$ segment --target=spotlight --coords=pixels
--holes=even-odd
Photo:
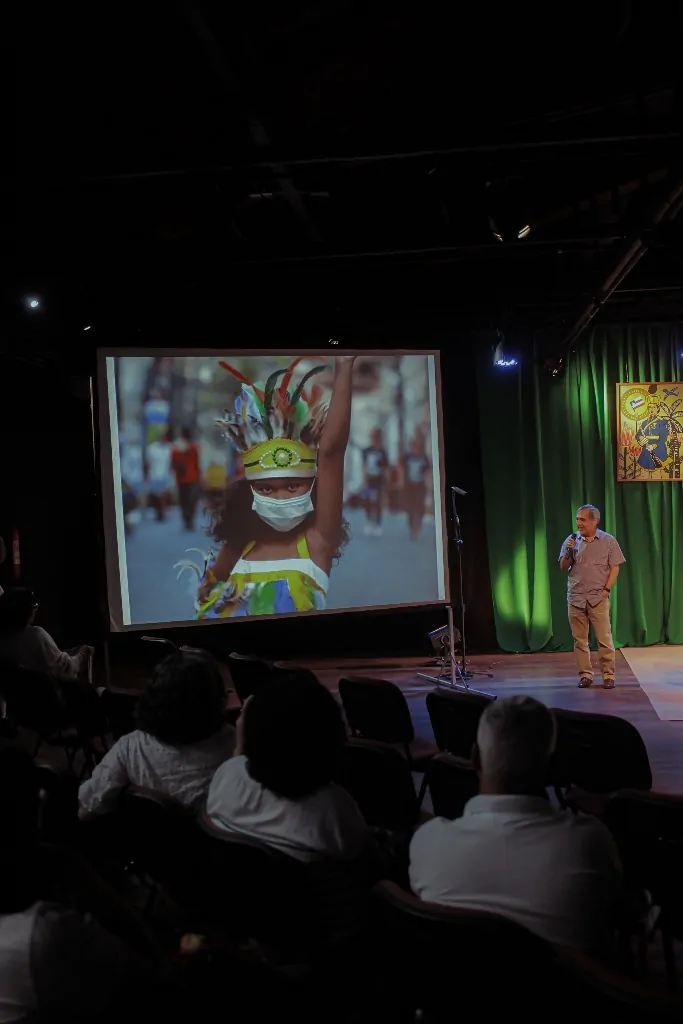
[[[33,296],[27,296],[24,301],[27,308],[34,311],[40,309],[40,301],[37,297]]]
[[[504,369],[514,367],[518,365],[518,359],[505,350],[505,340],[503,335],[497,331],[498,340],[493,353],[493,360],[494,366]]]
[[[91,329],[91,326],[89,325],[83,328],[84,331],[87,331]]]

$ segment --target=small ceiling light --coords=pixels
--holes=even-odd
[[[90,325],[83,327],[84,331],[90,330],[91,328],[91,326]]]
[[[519,230],[517,235],[518,239],[522,239],[526,237],[530,234],[531,228],[529,224],[526,224]]]
[[[30,296],[25,299],[25,303],[28,308],[32,310],[37,310],[40,306],[40,302],[38,298],[33,296]]]

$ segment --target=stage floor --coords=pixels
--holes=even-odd
[[[492,672],[493,678],[477,675],[469,682],[472,687],[499,695],[528,694],[550,706],[571,710],[579,710],[618,715],[630,721],[639,730],[647,747],[653,774],[655,791],[683,794],[683,721],[661,721],[621,651],[616,653],[617,684],[613,690],[603,690],[599,681],[589,690],[578,689],[574,659],[571,653],[547,654],[475,656],[470,661],[471,670]],[[431,683],[417,678],[417,671],[433,671],[424,659],[399,659],[387,658],[370,660],[310,661],[305,662],[331,690],[337,691],[339,679],[346,674],[373,675],[391,680],[401,687],[409,701],[416,732],[419,736],[432,737],[425,701],[426,694],[433,688]]]

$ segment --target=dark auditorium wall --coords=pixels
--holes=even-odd
[[[7,363],[0,384],[0,441],[4,464],[0,508],[0,531],[8,535],[15,525],[21,533],[22,582],[34,587],[40,596],[42,622],[62,643],[99,642],[107,638],[107,618],[104,593],[99,483],[94,472],[88,382],[95,354],[85,352],[77,380],[56,379],[54,372],[17,362]],[[334,333],[350,347],[395,349],[412,346],[441,349],[446,445],[446,486],[457,485],[469,493],[458,505],[464,538],[465,594],[470,649],[488,651],[496,648],[487,553],[481,462],[477,435],[476,350],[470,341],[459,340],[451,325],[420,322],[393,325],[380,319],[338,326]],[[292,619],[189,627],[174,632],[180,642],[206,646],[223,653],[233,649],[284,657],[364,656],[421,654],[430,650],[425,633],[446,621],[443,608],[352,614],[343,613],[303,620]],[[288,338],[281,333],[275,346],[270,333],[259,338],[254,331],[252,344],[292,350],[320,345],[316,334]],[[112,653],[134,653],[140,634],[122,634],[112,638]],[[132,343],[145,346],[183,344],[182,337],[170,341],[167,331],[161,338],[136,336]],[[451,579],[456,622],[459,616],[456,576]],[[118,344],[119,338],[100,339],[100,344]]]
[[[553,381],[539,359],[524,359],[518,368],[503,373],[493,371],[489,355],[482,351],[479,368],[479,399],[487,520],[488,546],[498,644],[506,651],[570,650],[571,640],[566,611],[566,579],[556,566],[560,545],[572,528],[578,505],[591,502],[602,510],[601,526],[619,539],[626,558],[611,601],[616,645],[641,646],[660,643],[683,644],[683,481],[616,483],[616,382],[679,381],[683,359],[683,330],[675,325],[599,326],[581,336],[560,380]]]

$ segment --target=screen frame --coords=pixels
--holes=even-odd
[[[443,596],[428,601],[292,612],[278,615],[246,616],[222,619],[187,619],[138,623],[124,622],[124,616],[130,619],[127,573],[125,534],[118,441],[118,422],[115,381],[108,371],[108,359],[131,357],[215,357],[223,359],[242,356],[282,356],[283,351],[294,354],[294,346],[276,349],[255,347],[245,348],[129,347],[108,345],[96,349],[95,398],[99,431],[98,457],[101,491],[107,603],[110,633],[133,633],[151,629],[215,626],[247,622],[357,614],[394,610],[403,612],[450,605],[450,575],[445,478],[445,444],[441,374],[441,353],[439,349],[400,348],[390,350],[378,348],[305,348],[300,354],[310,357],[336,358],[343,355],[368,356],[433,356],[433,378],[430,372],[430,415],[436,421],[436,431],[431,432],[431,448],[432,466],[438,470],[438,481],[433,482],[438,585],[443,588]],[[125,581],[122,577],[122,565],[126,572]]]

